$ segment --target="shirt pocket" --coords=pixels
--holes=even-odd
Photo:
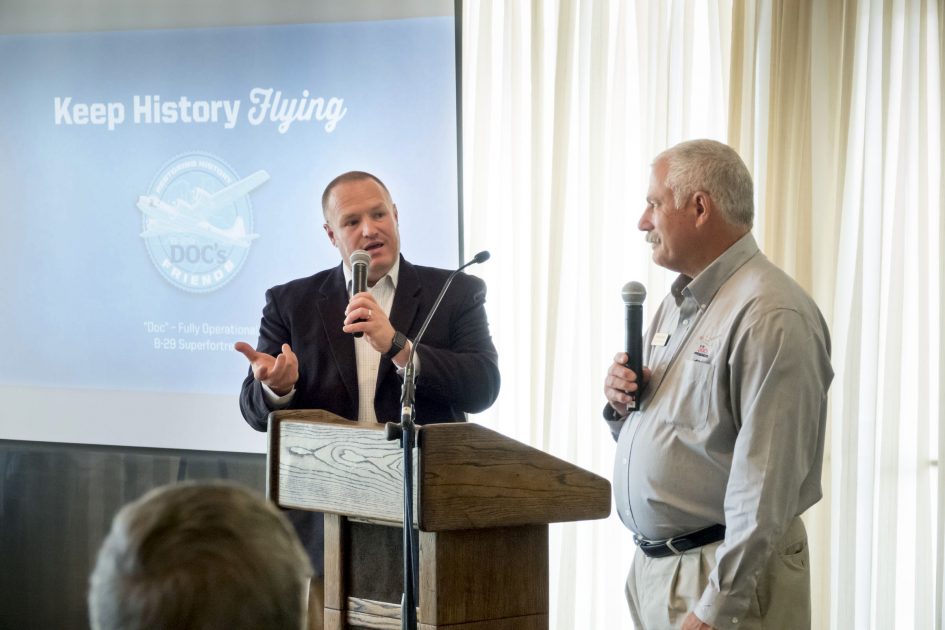
[[[675,389],[672,395],[664,417],[664,421],[680,428],[695,430],[703,429],[707,424],[712,395],[714,369],[714,364],[690,360],[685,360],[674,377]]]

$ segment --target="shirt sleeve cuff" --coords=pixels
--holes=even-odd
[[[267,404],[271,410],[275,410],[284,408],[289,405],[295,394],[296,390],[294,386],[288,393],[282,396],[277,395],[269,386],[262,382],[261,384]]]
[[[604,405],[603,414],[602,414],[612,434],[616,440],[625,421],[629,414],[622,416],[608,403]]]
[[[419,351],[413,354],[413,362],[415,378],[418,378],[420,373],[420,362]],[[406,364],[402,367],[398,366],[395,361],[394,364],[397,373],[402,379],[406,368]],[[406,346],[408,353],[412,348],[412,341],[408,340],[408,345]]]
[[[696,616],[705,623],[718,630],[740,630],[749,607],[750,602],[741,597],[724,596],[713,588],[710,583],[693,611]]]

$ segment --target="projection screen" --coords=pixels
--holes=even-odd
[[[1,439],[249,452],[265,451],[264,435],[251,430],[241,418],[236,400],[248,364],[231,346],[239,339],[255,344],[266,288],[338,264],[340,258],[323,231],[320,195],[327,181],[347,170],[368,170],[385,180],[399,209],[403,251],[413,262],[452,268],[459,258],[456,41],[453,2],[357,2],[333,3],[171,2],[152,4],[112,1],[76,4],[3,2],[0,41],[0,148],[0,264],[3,268],[0,328],[9,334],[6,360],[0,363]]]

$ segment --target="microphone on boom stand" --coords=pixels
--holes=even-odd
[[[387,422],[386,427],[386,436],[389,441],[400,439],[403,450],[404,496],[403,540],[404,552],[404,590],[401,605],[402,630],[416,630],[417,625],[416,609],[417,605],[414,581],[417,574],[414,562],[414,548],[412,531],[413,517],[413,450],[416,438],[416,427],[414,423],[415,384],[414,355],[426,330],[452,281],[460,271],[471,265],[484,262],[490,258],[489,251],[481,251],[470,260],[452,272],[446,280],[412,344],[405,368],[401,399],[401,419],[399,423]]]

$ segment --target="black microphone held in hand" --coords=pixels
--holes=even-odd
[[[370,255],[366,250],[360,250],[353,251],[349,258],[352,271],[352,284],[351,295],[366,291],[367,287],[368,267],[371,259]],[[359,338],[363,336],[363,332],[358,331],[353,333],[354,337]]]
[[[643,387],[642,331],[643,321],[643,311],[642,306],[646,296],[646,289],[640,282],[630,281],[622,287],[621,295],[625,305],[626,335],[626,350],[628,357],[626,366],[637,375],[637,391],[631,395],[632,400],[628,405],[628,411],[634,411],[639,409],[639,396]]]

